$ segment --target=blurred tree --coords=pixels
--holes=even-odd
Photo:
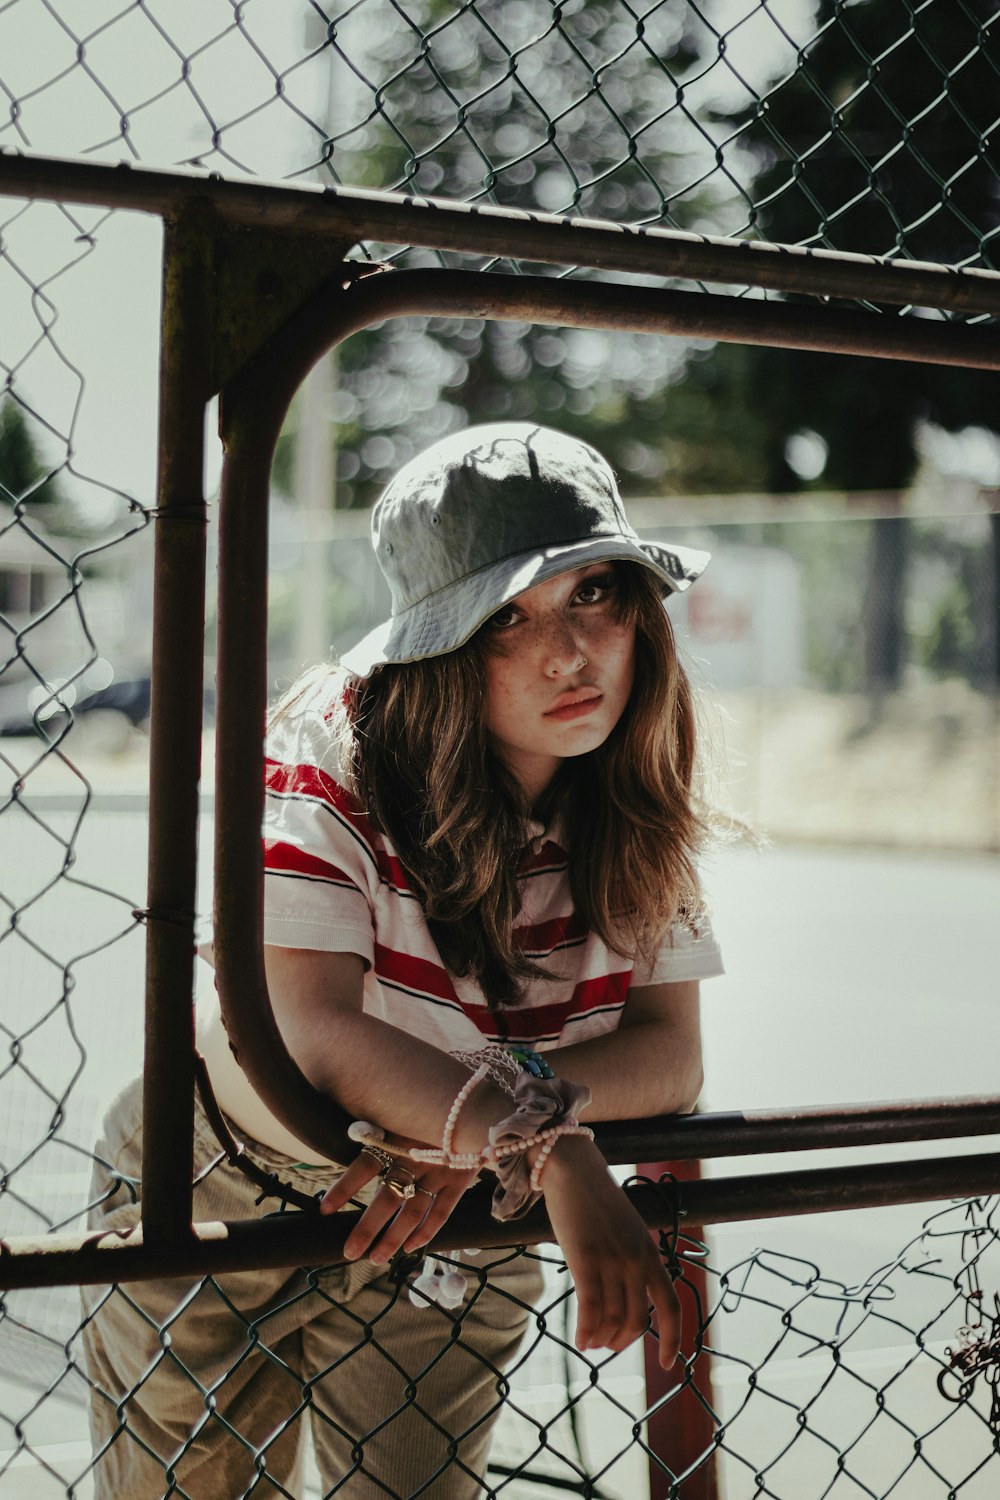
[[[818,0],[814,38],[802,50],[800,67],[746,117],[726,119],[757,158],[752,225],[768,240],[990,268],[1000,206],[1000,170],[990,150],[1000,58],[1000,37],[988,27],[996,6],[983,0],[901,6],[897,0]],[[910,482],[917,462],[915,431],[921,418],[954,430],[973,424],[1000,432],[996,377],[984,373],[870,359],[718,345],[706,359],[688,362],[685,384],[664,412],[668,442],[681,451],[679,467],[697,487],[716,488],[743,459],[763,488],[781,493],[810,487],[901,490]],[[866,676],[873,691],[897,684],[904,662],[902,600],[907,544],[907,523],[887,518],[872,525],[865,612]],[[726,415],[711,447],[694,443],[688,415],[706,401]],[[805,434],[817,439],[827,458],[817,466],[796,465],[796,440]],[[873,308],[873,316],[898,316],[895,308]]]
[[[448,0],[410,0],[404,7],[370,1],[338,19],[332,51],[326,168],[340,182],[516,207],[603,217],[620,222],[718,228],[718,214],[732,207],[732,184],[716,172],[679,191],[698,173],[690,164],[706,143],[684,92],[718,56],[718,36],[693,6],[654,5],[640,21],[620,0],[595,0],[572,11],[546,0],[486,0],[458,9]],[[488,322],[414,318],[354,337],[342,352],[334,415],[340,431],[339,477],[344,504],[368,504],[390,473],[427,442],[469,420],[540,418],[600,444],[632,492],[661,487],[665,461],[658,434],[663,391],[682,375],[685,346],[674,340]],[[308,40],[330,47],[329,17],[314,4]],[[472,264],[469,258],[409,252],[405,264]],[[543,274],[558,274],[550,267],[522,267]]]
[[[66,501],[48,465],[44,463],[22,407],[9,396],[0,399],[0,520],[19,501],[35,506],[45,505],[47,524],[53,529],[60,529],[60,523],[67,521],[69,513]]]

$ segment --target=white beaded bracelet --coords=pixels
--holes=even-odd
[[[517,1154],[525,1152],[542,1143],[550,1142],[554,1145],[559,1136],[570,1134],[587,1134],[592,1140],[593,1131],[581,1126],[575,1116],[567,1116],[556,1124],[539,1131],[534,1135],[499,1145],[489,1146],[484,1149],[484,1165],[492,1161],[498,1161]]]
[[[593,1141],[594,1133],[590,1128],[581,1126],[574,1117],[569,1117],[554,1126],[548,1127],[534,1135],[497,1146],[487,1146],[482,1152],[452,1153],[445,1154],[443,1148],[416,1148],[409,1153],[412,1159],[420,1162],[446,1166],[455,1170],[472,1170],[492,1165],[528,1151],[541,1144],[542,1150],[532,1170],[532,1176],[540,1172],[539,1161],[544,1165],[558,1140],[563,1136],[574,1135],[585,1136]]]
[[[471,1170],[481,1167],[484,1163],[482,1154],[475,1152],[445,1154],[441,1148],[413,1148],[408,1154],[412,1160],[423,1163],[444,1166],[451,1169],[462,1171]]]
[[[490,1076],[490,1069],[484,1061],[460,1088],[451,1106],[443,1130],[441,1148],[416,1148],[409,1153],[413,1160],[428,1164],[443,1165],[455,1170],[475,1170],[483,1165],[482,1154],[477,1152],[454,1153],[452,1149],[453,1136],[463,1106],[478,1084]]]
[[[593,1131],[574,1122],[572,1124],[567,1121],[555,1127],[550,1131],[545,1133],[549,1138],[545,1141],[532,1167],[529,1182],[530,1191],[535,1194],[541,1191],[541,1177],[550,1156],[560,1138],[564,1136],[581,1135],[593,1140],[594,1136]],[[534,1140],[528,1144],[535,1144]]]
[[[479,1083],[484,1081],[489,1075],[489,1069],[486,1063],[482,1063],[459,1090],[453,1102],[444,1126],[441,1149],[446,1158],[452,1158],[452,1138],[462,1109],[466,1101]]]

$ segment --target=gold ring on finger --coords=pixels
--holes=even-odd
[[[395,1164],[391,1167],[386,1169],[381,1175],[382,1183],[400,1200],[406,1201],[415,1196],[417,1190],[415,1177],[406,1169]]]

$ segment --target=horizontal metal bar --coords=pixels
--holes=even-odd
[[[944,1099],[875,1102],[863,1104],[739,1112],[714,1112],[698,1115],[605,1122],[598,1127],[600,1148],[612,1165],[654,1160],[677,1161],[832,1148],[846,1148],[1000,1134],[1000,1097],[969,1096]]]
[[[168,1247],[143,1245],[141,1227],[128,1236],[114,1233],[11,1238],[0,1243],[0,1287],[6,1290],[30,1286],[119,1282],[228,1272],[269,1267],[327,1265],[341,1262],[344,1242],[359,1214],[343,1213],[328,1217],[293,1212],[262,1219],[195,1224],[187,1242]],[[628,1185],[627,1194],[650,1228],[670,1230],[677,1221],[698,1226],[992,1194],[1000,1183],[1000,1153],[907,1162],[761,1174],[660,1185],[643,1182]],[[485,1195],[480,1192],[461,1201],[431,1248],[445,1253],[469,1246],[487,1248],[548,1242],[553,1238],[543,1203],[512,1224],[499,1224],[489,1216]]]
[[[338,292],[330,286],[307,304],[314,321],[313,339],[322,343],[324,324],[337,323],[338,338],[376,321],[377,317],[442,316],[525,321],[554,326],[573,326],[802,349],[992,370],[1000,369],[1000,335],[994,325],[978,327],[921,318],[884,317],[851,310],[605,282],[560,280],[498,273],[430,269],[419,271],[388,271],[361,279],[344,296],[356,302],[356,316],[338,302]],[[304,323],[300,313],[291,322]]]
[[[916,1203],[994,1195],[1000,1188],[1000,1153],[983,1153],[951,1157],[924,1158],[902,1163],[875,1163],[856,1166],[804,1169],[729,1177],[707,1178],[681,1185],[681,1208],[687,1223],[710,1225]],[[644,1195],[653,1190],[639,1186],[636,1205],[650,1223]]]
[[[221,179],[218,174],[94,162],[86,158],[45,157],[0,148],[0,192],[30,198],[118,207],[172,217],[196,199],[208,204],[224,223],[251,228],[261,226],[355,242],[369,240],[526,261],[760,288],[783,292],[943,309],[966,314],[1000,315],[1000,272],[704,235],[399,194],[308,184],[291,185]]]

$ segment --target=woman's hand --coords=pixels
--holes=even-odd
[[[549,1219],[575,1285],[578,1300],[577,1349],[606,1348],[618,1352],[643,1335],[648,1328],[650,1304],[657,1318],[661,1367],[671,1368],[679,1350],[681,1315],[677,1295],[647,1228],[619,1185],[610,1175],[603,1157],[590,1141],[573,1136],[560,1141],[545,1167],[542,1182]]]
[[[344,1255],[349,1261],[367,1257],[376,1263],[386,1263],[400,1247],[410,1252],[422,1248],[438,1233],[465,1192],[477,1178],[477,1171],[461,1171],[416,1162],[402,1155],[397,1166],[415,1179],[416,1193],[404,1201],[383,1184],[350,1233],[344,1247]],[[348,1204],[363,1186],[380,1176],[383,1169],[379,1160],[362,1150],[339,1180],[329,1188],[320,1203],[320,1213],[332,1214]]]

